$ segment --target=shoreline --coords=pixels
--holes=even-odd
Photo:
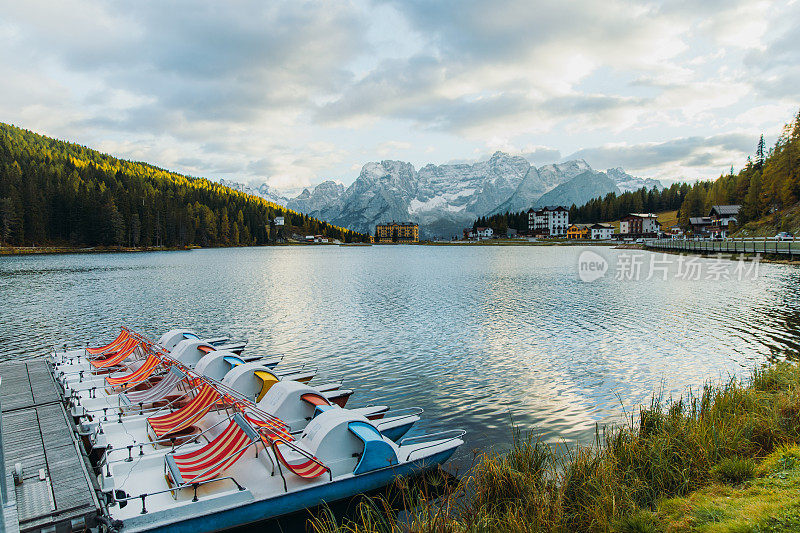
[[[330,514],[314,518],[310,528],[317,533],[375,533],[392,530],[403,512],[415,530],[479,531],[603,531],[653,533],[693,531],[752,533],[800,530],[800,510],[795,497],[800,486],[800,411],[796,409],[796,391],[800,385],[800,364],[782,361],[755,367],[749,378],[707,384],[695,394],[690,390],[676,399],[666,400],[654,392],[650,402],[625,415],[625,422],[597,428],[594,443],[583,445],[547,445],[533,432],[514,431],[512,449],[504,453],[486,452],[478,455],[471,471],[439,495],[406,489],[400,506],[394,509],[388,501],[375,498],[363,505],[355,519],[339,525]]]
[[[422,241],[414,244],[429,246],[614,246],[616,241],[565,240],[541,241],[535,241],[504,239],[491,239],[482,241]]]
[[[50,255],[65,254],[123,253],[189,251],[203,249],[229,249],[255,247],[290,246],[304,246],[308,245],[327,246],[350,246],[357,245],[370,246],[370,244],[356,243],[339,244],[335,243],[314,243],[289,242],[281,243],[247,246],[214,246],[204,247],[196,245],[173,247],[158,246],[144,247],[81,247],[59,246],[25,247],[0,247],[0,256]]]
[[[0,256],[48,255],[55,254],[77,254],[100,253],[129,253],[146,252],[169,251],[188,251],[199,247],[195,246],[179,247],[165,247],[161,246],[151,247],[82,247],[58,246],[23,247],[12,246],[10,247],[0,247]]]

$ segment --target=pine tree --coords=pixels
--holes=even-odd
[[[764,165],[765,159],[765,145],[764,138],[763,134],[762,134],[758,143],[756,153],[756,161],[755,165],[758,170],[762,169]]]

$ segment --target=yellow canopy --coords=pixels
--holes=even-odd
[[[258,378],[262,380],[262,388],[257,397],[256,402],[260,401],[272,386],[280,380],[275,375],[268,371],[260,370],[256,370],[254,373]]]

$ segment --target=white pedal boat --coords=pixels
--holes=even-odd
[[[220,382],[221,388],[232,390],[244,397],[252,400],[258,410],[283,421],[289,433],[302,431],[318,411],[341,408],[331,400],[340,395],[336,390],[325,392],[294,380],[282,379],[256,362],[239,365],[231,369]],[[214,413],[215,405],[210,400],[204,408],[208,415],[202,415],[194,422],[178,434],[158,435],[148,423],[149,418],[169,413],[174,405],[178,405],[178,399],[172,399],[169,405],[149,409],[138,406],[124,410],[103,408],[101,412],[72,409],[73,416],[93,415],[93,421],[81,423],[82,433],[94,435],[90,438],[94,449],[112,449],[111,455],[117,454],[120,449],[136,448],[139,453],[148,453],[164,446],[171,446],[186,439],[194,439],[216,424]],[[389,413],[387,406],[369,406],[355,410],[360,414],[371,418],[379,429],[393,440],[399,439],[420,419],[421,409],[417,408]],[[194,398],[186,393],[184,405]],[[178,371],[171,370],[173,377]],[[193,394],[199,394],[196,388]]]
[[[331,409],[317,414],[298,439],[266,438],[238,413],[218,425],[220,433],[206,444],[183,444],[175,449],[107,464],[99,478],[102,489],[114,499],[107,511],[121,533],[152,531],[199,533],[241,526],[317,505],[323,501],[328,503],[385,486],[397,476],[415,474],[436,467],[446,461],[462,443],[463,431],[406,439],[398,444],[383,436],[366,417],[345,409]]]
[[[122,345],[123,350],[115,351],[108,359],[114,360],[111,366],[103,362],[103,366],[97,366],[90,357],[83,356],[67,359],[59,358],[58,354],[53,355],[54,366],[57,379],[63,383],[81,382],[102,379],[112,370],[122,371],[135,369],[137,365],[144,361],[149,353],[147,347],[136,343],[136,339],[130,339],[134,346]],[[211,341],[220,340],[216,344],[206,339],[188,338],[175,343],[170,349],[163,348],[173,358],[185,364],[192,366],[205,355],[213,351],[226,351],[236,355],[245,361],[253,361],[263,358],[258,355],[241,355],[247,342],[228,342],[228,339],[211,339]],[[93,360],[103,361],[102,358]]]

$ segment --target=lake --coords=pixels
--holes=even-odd
[[[754,366],[796,351],[800,326],[800,269],[778,264],[746,265],[745,277],[735,262],[692,258],[693,271],[677,256],[593,246],[589,257],[607,263],[606,274],[593,282],[581,282],[579,266],[589,248],[560,246],[299,246],[136,253],[0,257],[0,360],[44,355],[55,343],[105,342],[116,336],[120,323],[156,336],[173,327],[187,327],[209,335],[224,333],[249,340],[247,353],[285,354],[285,362],[304,362],[319,368],[318,383],[341,379],[356,392],[349,405],[388,404],[398,408],[420,406],[426,413],[415,431],[466,428],[466,444],[450,464],[461,471],[471,463],[472,450],[505,449],[510,445],[512,422],[553,442],[592,439],[596,425],[615,421],[660,390],[665,397],[701,387],[703,383],[747,375]],[[621,268],[638,262],[641,272]]]

